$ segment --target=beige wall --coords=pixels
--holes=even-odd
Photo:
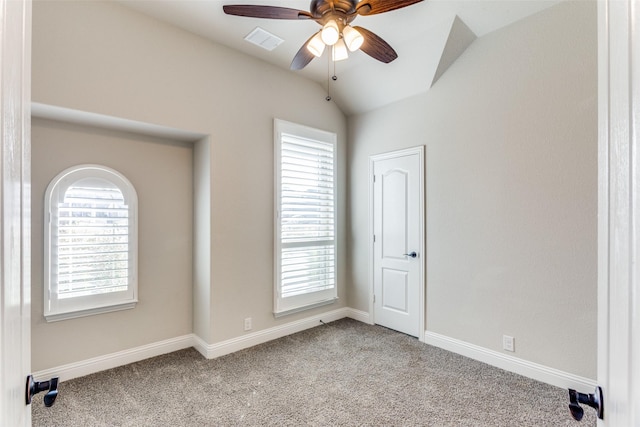
[[[368,217],[368,157],[373,154],[424,144],[426,148],[427,236],[427,330],[496,351],[502,351],[502,334],[516,337],[516,357],[589,378],[596,378],[596,322],[597,86],[596,5],[593,0],[564,3],[475,41],[427,93],[349,120],[349,218]],[[367,221],[351,221],[349,230],[352,273],[349,303],[354,309],[367,310],[369,297],[367,247],[368,237]]]
[[[198,284],[194,328],[205,342],[211,344],[243,335],[243,318],[252,316],[254,332],[341,307],[346,305],[344,250],[339,259],[339,301],[333,305],[277,319],[273,315],[273,119],[278,118],[338,133],[338,174],[339,220],[338,233],[340,246],[345,247],[345,216],[346,118],[334,104],[326,102],[323,88],[291,72],[282,70],[134,12],[114,2],[36,1],[33,6],[33,101],[166,126],[209,135],[209,144],[196,145],[196,153],[210,157],[195,159],[199,170],[195,179],[210,178],[210,183],[195,182],[195,191],[208,190],[209,202],[195,201],[199,211],[210,211],[210,243],[196,239],[196,246],[210,249],[210,282],[208,290]],[[34,363],[34,371],[157,341],[157,337],[169,335],[149,319],[133,325],[125,322],[125,312],[78,319],[84,331],[101,331],[113,324],[124,325],[117,337],[105,337],[100,333],[91,334],[91,341],[109,341],[97,347],[84,348],[74,345],[65,346],[55,361]],[[70,334],[75,327],[71,322],[59,322],[45,340],[34,334],[33,355],[47,351],[48,344]],[[131,152],[130,159],[140,165],[151,164],[146,157]],[[34,327],[42,321],[34,300]],[[197,272],[198,278],[206,276],[203,266]],[[190,330],[174,330],[175,337]],[[33,294],[42,293],[35,282]],[[179,316],[189,316],[188,306]]]
[[[32,361],[34,370],[40,370],[136,346],[155,342],[191,333],[192,325],[192,287],[193,145],[39,119],[33,119],[32,126]],[[43,208],[45,191],[50,181],[62,171],[72,166],[87,163],[99,164],[113,168],[129,179],[137,192],[139,227],[138,291],[139,301],[135,309],[49,323],[43,318]]]

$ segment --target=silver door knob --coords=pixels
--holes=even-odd
[[[411,252],[407,254],[403,254],[404,256],[408,256],[412,258],[416,258],[417,257],[417,253],[414,251]]]

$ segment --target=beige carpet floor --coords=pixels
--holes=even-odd
[[[44,408],[40,394],[32,403],[33,425],[50,427],[125,426],[520,426],[596,426],[594,411],[586,407],[583,422],[574,422],[569,413],[567,391],[510,373],[422,343],[416,339],[378,326],[371,326],[347,318],[213,360],[207,360],[192,348],[61,383],[58,399],[52,408]]]

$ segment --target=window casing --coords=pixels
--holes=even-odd
[[[79,165],[63,171],[51,181],[45,193],[44,246],[44,314],[47,321],[54,321],[119,310],[134,308],[137,301],[137,195],[131,183],[118,172],[105,166],[93,165]]]
[[[275,267],[274,314],[279,316],[334,302],[337,298],[337,276],[336,153],[336,135],[331,133],[276,119],[274,124],[275,134],[275,227]]]

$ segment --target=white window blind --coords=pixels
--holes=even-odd
[[[277,181],[276,201],[277,213],[276,238],[277,242],[276,279],[276,314],[334,300],[336,296],[336,228],[335,135],[280,121],[276,123],[277,131]]]
[[[57,215],[52,219],[56,224],[57,253],[54,259],[52,275],[58,284],[58,298],[62,299],[102,293],[126,291],[129,280],[129,210],[121,191],[115,186],[107,181],[96,182],[91,179],[86,179],[75,184],[66,191],[64,201],[58,204]]]
[[[135,307],[137,300],[137,196],[131,183],[118,172],[104,166],[92,165],[82,165],[65,170],[51,181],[45,195],[45,265],[44,314],[47,321],[52,321]]]

